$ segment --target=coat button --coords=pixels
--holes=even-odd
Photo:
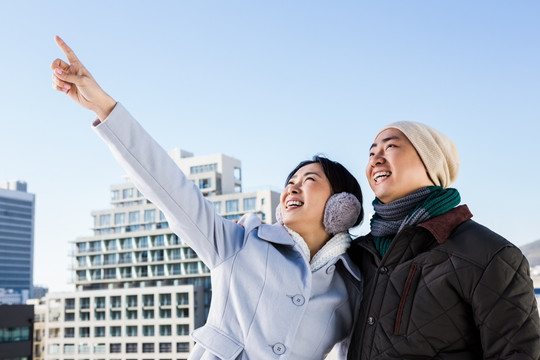
[[[304,305],[305,301],[305,300],[304,296],[300,295],[296,295],[292,297],[292,301],[294,305],[300,306]]]
[[[369,316],[367,320],[367,324],[371,326],[375,324],[375,318],[373,316]]]
[[[284,354],[286,350],[285,345],[281,343],[276,343],[278,344],[273,345],[272,349],[273,351],[276,355],[280,355]]]
[[[326,272],[328,275],[332,274],[335,270],[335,265],[330,265],[326,270]]]
[[[384,266],[380,268],[379,271],[380,274],[386,274],[388,272],[388,268]]]

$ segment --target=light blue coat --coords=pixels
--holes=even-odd
[[[285,228],[281,224],[265,225],[255,216],[248,217],[243,227],[218,215],[212,203],[204,198],[196,186],[181,171],[171,158],[146,132],[121,105],[117,104],[110,116],[95,128],[142,193],[163,211],[172,230],[190,245],[210,270],[213,294],[207,323],[192,333],[196,345],[188,359],[299,359],[314,360],[324,358],[336,343],[341,343],[341,349],[346,348],[354,321],[354,315],[358,313],[362,291],[359,271],[346,254],[333,259],[316,271],[312,272],[301,251]]]

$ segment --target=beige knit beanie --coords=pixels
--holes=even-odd
[[[390,128],[394,128],[400,130],[409,140],[417,151],[427,170],[429,176],[435,185],[445,188],[449,186],[457,179],[460,163],[457,149],[454,143],[450,139],[440,132],[422,123],[406,121],[399,121],[391,124],[381,129],[375,138],[383,131]]]

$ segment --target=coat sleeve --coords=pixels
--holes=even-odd
[[[475,321],[479,329],[485,359],[540,359],[540,324],[533,284],[530,275],[530,268],[528,262],[519,249],[513,246],[506,246],[499,251],[488,264],[473,294],[472,303]]]
[[[233,222],[224,219],[216,213],[213,203],[205,199],[193,182],[187,178],[168,154],[142,127],[128,112],[119,102],[113,111],[105,121],[93,128],[109,147],[113,155],[124,169],[142,194],[163,211],[172,230],[197,253],[200,258],[211,270],[226,259],[232,256],[243,246],[244,236],[244,229]]]

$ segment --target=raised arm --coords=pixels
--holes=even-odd
[[[66,56],[68,62],[58,59],[54,60],[51,65],[53,72],[52,79],[53,88],[57,90],[65,93],[74,101],[85,108],[95,112],[98,118],[102,121],[106,119],[116,105],[116,101],[104,91],[101,88],[86,68],[82,64],[72,50],[60,37],[56,36],[55,40],[57,44]]]

